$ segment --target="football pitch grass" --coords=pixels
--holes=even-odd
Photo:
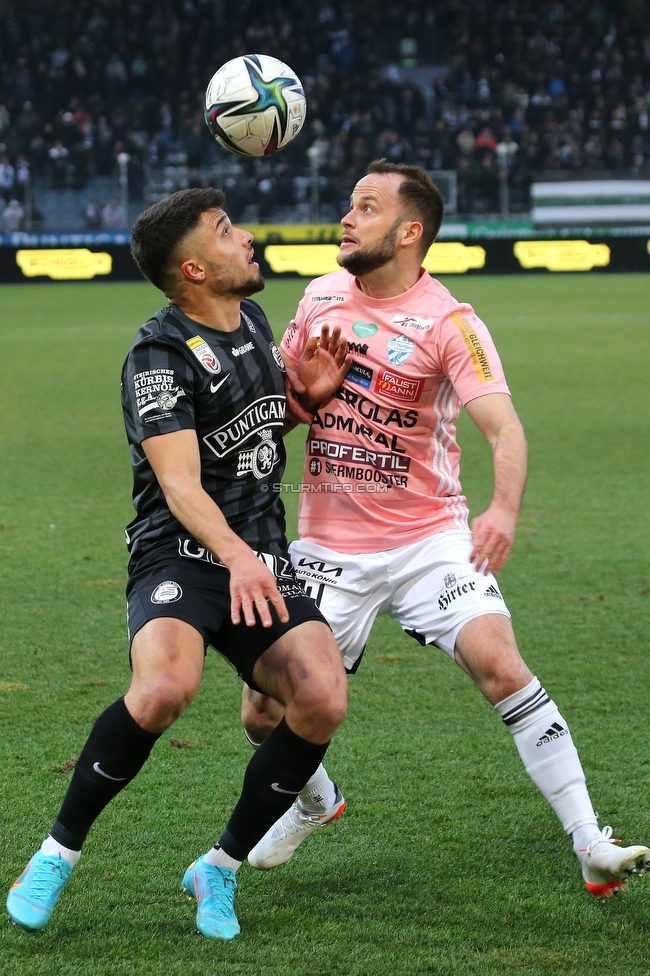
[[[193,935],[194,907],[178,890],[185,867],[215,841],[235,801],[249,752],[239,725],[240,681],[214,651],[208,654],[203,685],[195,702],[157,745],[142,773],[100,817],[48,928],[37,935],[0,921],[0,974],[72,976],[276,976],[299,973],[311,976],[504,976],[508,974],[597,976],[650,974],[650,879],[633,878],[625,895],[601,906],[586,893],[569,843],[554,815],[523,772],[510,735],[467,677],[437,648],[422,648],[385,617],[375,625],[360,672],[352,679],[349,715],[332,745],[326,762],[349,801],[345,817],[307,841],[289,864],[267,874],[242,866],[236,904],[243,934],[227,945]],[[452,279],[446,282],[458,297],[472,302],[496,338],[530,446],[530,477],[515,549],[500,579],[524,656],[569,721],[599,816],[625,843],[650,842],[650,763],[648,729],[650,567],[648,561],[648,369],[650,276],[555,276]],[[127,559],[121,529],[131,518],[131,478],[119,400],[120,366],[137,327],[162,303],[149,285],[91,284],[1,287],[1,429],[0,886],[2,897],[48,831],[94,718],[128,686],[124,592]],[[488,502],[491,484],[489,449],[464,417],[460,425],[464,486],[474,514]],[[279,336],[291,315],[305,283],[275,281],[259,298]],[[291,434],[286,482],[299,482],[305,428]],[[296,494],[284,494],[294,535]]]

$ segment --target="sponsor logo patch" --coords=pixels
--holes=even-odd
[[[403,365],[408,359],[415,349],[415,345],[410,339],[405,336],[400,335],[392,338],[387,342],[387,350],[389,362],[393,365]]]
[[[134,389],[139,417],[154,410],[168,411],[174,408],[179,397],[185,396],[185,392],[175,383],[175,375],[173,369],[163,368],[142,371],[134,375]]]
[[[312,296],[311,300],[314,302],[331,301],[344,302],[346,299],[342,296],[324,295],[326,296]]]
[[[347,381],[357,384],[369,390],[373,376],[373,370],[366,366],[353,361],[346,376]]]
[[[187,345],[204,368],[210,373],[217,374],[221,372],[221,365],[216,355],[204,339],[200,336],[196,336],[186,341]]]
[[[421,331],[429,330],[433,324],[434,319],[427,319],[417,316],[406,316],[398,313],[391,320],[393,324],[403,328],[409,328]]]
[[[376,334],[378,330],[378,326],[374,323],[367,323],[362,320],[358,320],[353,323],[352,330],[358,336],[362,338],[370,338]]]
[[[374,389],[378,393],[389,398],[403,402],[414,402],[419,399],[425,380],[409,378],[389,369],[382,369],[378,375]]]
[[[240,447],[242,443],[263,429],[269,427],[283,427],[286,409],[286,402],[284,396],[274,395],[269,395],[260,398],[245,408],[234,418],[226,424],[207,435],[203,439],[217,457],[221,458]]]
[[[278,366],[281,371],[286,372],[286,368],[281,354],[277,346],[271,342],[270,347],[274,360]]]
[[[459,330],[469,352],[474,369],[481,383],[495,379],[489,361],[479,338],[466,318],[460,314],[454,314],[450,317]]]
[[[250,341],[238,347],[236,347],[231,349],[231,355],[236,358],[241,356],[248,352],[252,351],[254,348],[254,343]]]
[[[253,448],[239,453],[237,467],[237,477],[242,477],[252,472],[256,479],[260,480],[269,474],[279,459],[276,445],[272,438],[272,429],[260,430],[261,443]]]
[[[152,603],[160,605],[168,604],[176,602],[182,598],[182,588],[174,581],[165,581],[157,586],[152,593],[150,598]]]
[[[348,342],[348,349],[350,353],[362,356],[366,356],[368,352],[368,344],[357,343],[355,342]]]
[[[440,594],[437,602],[441,611],[446,611],[455,600],[476,589],[476,580],[470,580],[465,583],[460,582],[455,579],[454,584],[449,586],[445,583],[446,588],[444,592]]]

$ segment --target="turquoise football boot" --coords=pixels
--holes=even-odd
[[[72,872],[72,866],[61,856],[46,856],[39,850],[34,855],[24,871],[14,883],[7,897],[6,908],[13,921],[27,930],[39,930],[46,926],[50,919],[64,886]]]
[[[185,873],[182,883],[182,889],[189,893],[198,903],[196,919],[196,926],[199,932],[206,937],[226,940],[230,940],[240,933],[241,929],[234,911],[234,895],[237,884],[234,871],[229,868],[207,864],[202,856],[192,863]]]

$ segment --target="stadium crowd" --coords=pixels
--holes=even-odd
[[[236,218],[252,199],[258,203],[260,220],[268,219],[280,204],[294,204],[301,180],[319,166],[322,211],[334,217],[369,160],[381,156],[397,162],[416,162],[431,170],[457,170],[459,211],[467,214],[498,211],[499,167],[507,167],[514,206],[527,210],[527,189],[535,173],[550,171],[643,172],[650,163],[650,3],[646,0],[404,0],[389,3],[283,0],[271,6],[255,0],[56,0],[10,0],[0,6],[0,198],[17,213],[30,179],[58,187],[83,188],[91,176],[115,173],[119,154],[127,151],[130,198],[143,200],[147,173],[184,161],[193,172],[215,170],[227,154],[211,140],[203,121],[202,101],[207,81],[218,66],[240,53],[265,52],[289,63],[302,78],[310,103],[306,130],[289,149],[262,163],[243,159],[240,174],[228,180],[229,205]],[[415,83],[411,68],[437,66],[423,75],[424,87]]]

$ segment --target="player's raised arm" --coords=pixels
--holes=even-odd
[[[492,499],[487,510],[472,521],[472,562],[486,572],[496,573],[503,567],[514,543],[516,526],[525,487],[527,471],[527,444],[523,429],[509,396],[503,393],[493,393],[474,399],[466,404],[466,409],[475,424],[491,445],[493,456],[494,484]]]
[[[142,446],[163,492],[170,511],[198,541],[209,549],[230,571],[231,617],[235,626],[240,622],[242,613],[247,626],[255,626],[255,608],[264,627],[271,627],[272,621],[267,599],[274,605],[281,621],[286,622],[289,618],[285,602],[277,588],[275,578],[268,568],[259,560],[248,545],[230,529],[219,507],[202,487],[200,456],[196,432],[191,428],[144,439]]]
[[[332,398],[344,379],[352,360],[346,339],[342,337],[340,327],[335,327],[330,334],[329,324],[324,323],[321,333],[310,338],[298,360],[294,360],[286,351],[281,350],[287,371],[288,383],[287,395],[291,427],[297,422],[311,423],[313,413]]]

